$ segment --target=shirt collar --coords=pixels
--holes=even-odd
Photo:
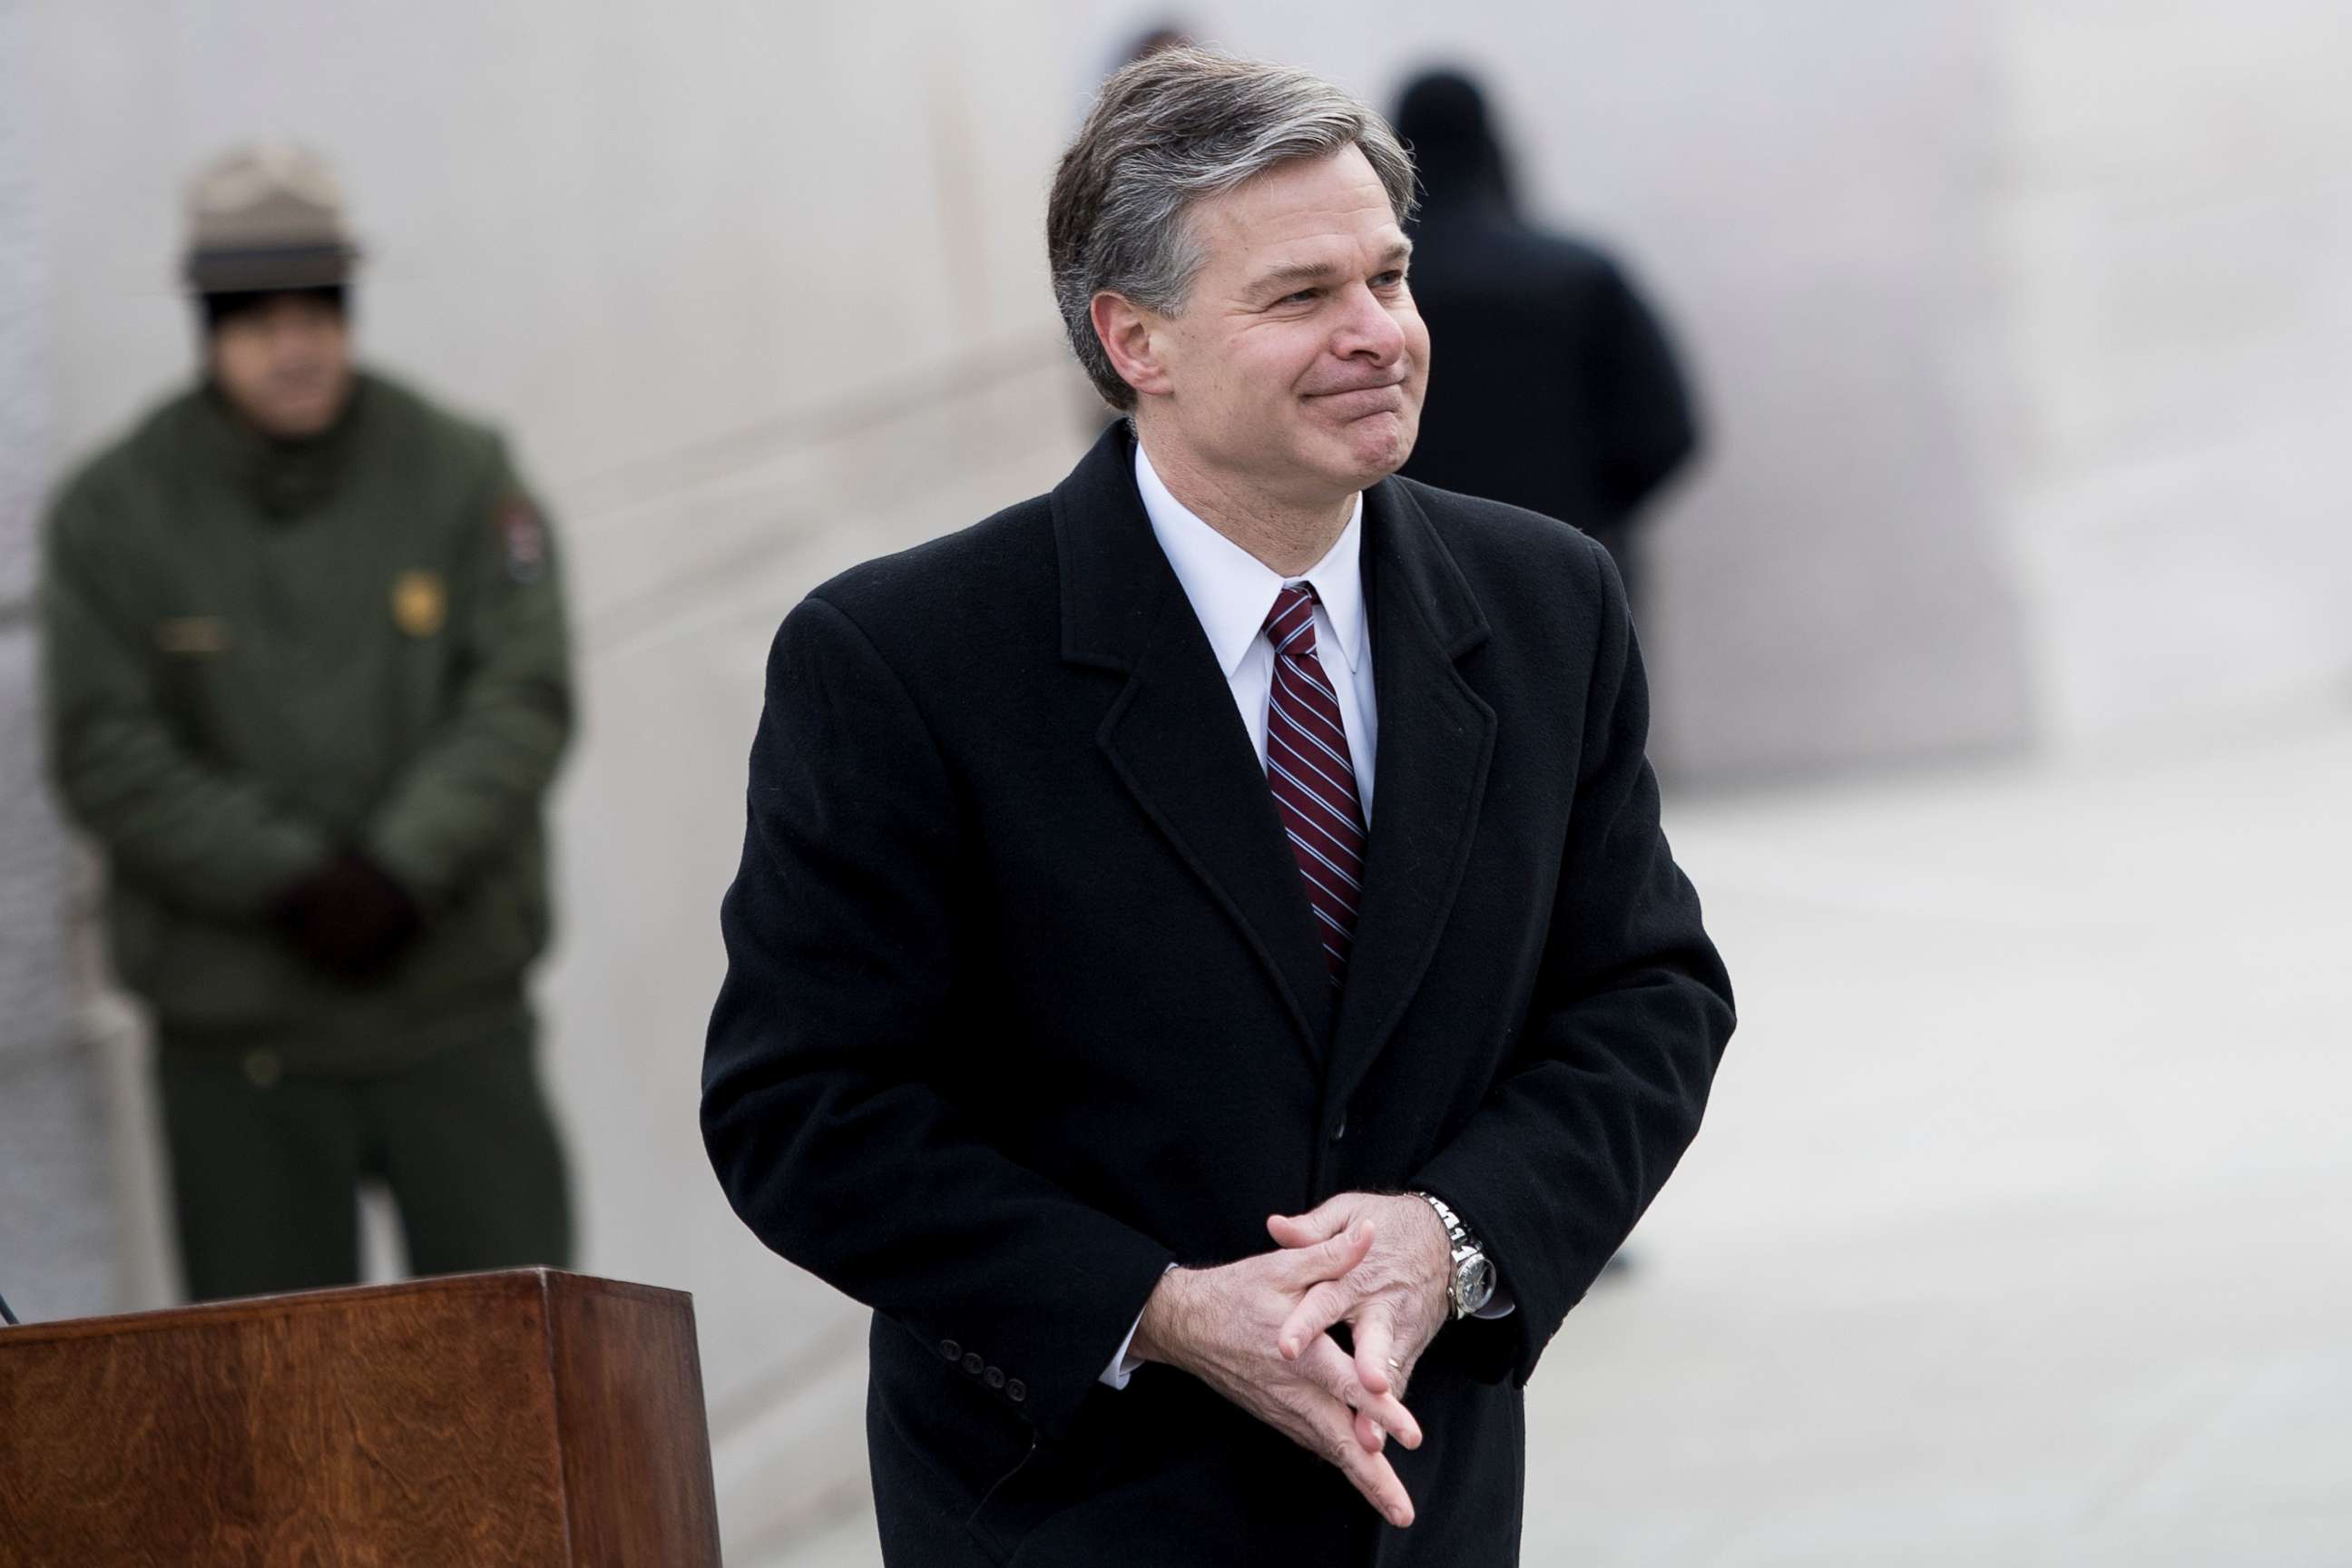
[[[1136,482],[1155,537],[1190,601],[1222,668],[1230,679],[1249,650],[1284,584],[1303,580],[1312,585],[1339,642],[1338,651],[1352,673],[1360,669],[1368,647],[1360,559],[1363,503],[1359,491],[1348,524],[1323,558],[1306,572],[1290,578],[1278,574],[1178,501],[1157,475],[1139,440],[1134,445]]]

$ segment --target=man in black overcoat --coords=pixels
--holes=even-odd
[[[751,765],[745,854],[721,912],[730,968],[709,1029],[702,1127],[727,1196],[770,1247],[872,1308],[867,1438],[885,1559],[895,1565],[1497,1564],[1517,1561],[1525,1477],[1524,1387],[1543,1351],[1694,1137],[1734,1016],[1727,977],[1660,830],[1644,683],[1622,586],[1601,549],[1545,517],[1391,478],[1412,445],[1431,346],[1408,284],[1412,164],[1376,114],[1306,73],[1179,48],[1114,76],[1059,168],[1048,210],[1048,257],[1073,346],[1108,399],[1126,410],[1060,487],[954,535],[843,574],[793,609],[775,639]]]

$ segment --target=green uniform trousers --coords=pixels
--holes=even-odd
[[[272,1054],[162,1043],[155,1063],[186,1285],[193,1300],[353,1284],[361,1273],[358,1204],[361,1183],[373,1178],[388,1185],[399,1213],[411,1273],[424,1275],[526,1266],[569,1267],[572,1225],[562,1152],[536,1073],[534,1042],[527,1026],[490,1042],[452,1049],[401,1069],[368,1076],[327,1076],[283,1070]]]

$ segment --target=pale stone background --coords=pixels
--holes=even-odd
[[[45,304],[53,254],[37,195],[39,153],[33,117],[22,110],[37,73],[35,27],[20,7],[0,6],[0,1293],[22,1312],[58,1315],[101,1310],[119,1299],[118,1205],[109,1173],[110,1137],[101,1086],[68,1025],[68,857],[53,807],[40,783],[31,594],[37,565],[34,527],[56,444],[53,341]]]
[[[1042,190],[1090,79],[1146,14],[1124,3],[824,7],[419,3],[318,7],[274,0],[0,0],[0,1292],[45,1318],[171,1298],[135,1017],[69,975],[63,935],[79,887],[35,773],[26,587],[39,493],[64,466],[188,370],[193,331],[171,283],[178,182],[202,155],[250,134],[299,134],[338,161],[373,255],[358,306],[375,358],[505,425],[562,523],[578,600],[587,727],[560,797],[565,941],[548,975],[549,1068],[579,1163],[590,1268],[696,1291],[730,1555],[754,1562],[805,1538],[860,1497],[858,1314],[751,1243],[715,1192],[693,1124],[700,1026],[719,973],[714,908],[737,851],[741,771],[767,636],[801,591],[845,563],[962,523],[1053,482],[1082,439],[1042,274]],[[2352,410],[2352,98],[2340,90],[2352,12],[2317,0],[1872,4],[1553,5],[1359,3],[1192,8],[1206,36],[1318,68],[1384,100],[1411,64],[1436,54],[1491,73],[1538,208],[1613,242],[1649,284],[1693,361],[1713,438],[1705,468],[1662,511],[1651,646],[1665,763],[1683,797],[1811,781],[2018,755],[2056,771],[2194,755],[2340,702],[2352,665],[2352,553],[2342,436]],[[1758,863],[1780,897],[1835,899],[1832,867],[1798,852]],[[1732,955],[1750,998],[1790,982],[1797,956],[1766,943]],[[2095,889],[2112,868],[2094,860],[2049,874]],[[1769,1170],[1776,1139],[1739,1149]]]

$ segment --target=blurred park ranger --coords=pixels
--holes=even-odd
[[[572,721],[565,626],[550,531],[494,435],[352,363],[346,284],[357,258],[331,175],[310,154],[274,146],[232,153],[193,181],[185,269],[203,329],[202,374],[67,481],[48,523],[44,599],[50,761],[64,802],[107,852],[114,964],[154,1015],[159,1086],[187,1286],[197,1299],[349,1283],[359,1274],[356,1198],[362,1179],[385,1181],[399,1205],[411,1268],[421,1273],[568,1261],[571,1225],[561,1152],[537,1076],[525,974],[549,934],[541,809]]]

